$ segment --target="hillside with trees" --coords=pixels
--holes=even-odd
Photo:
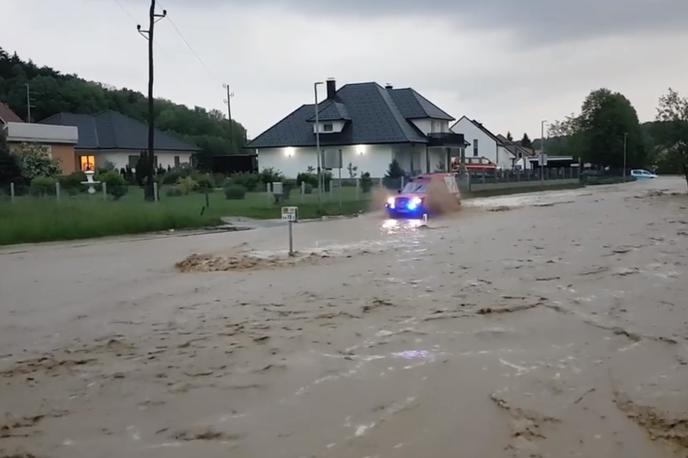
[[[113,110],[146,123],[147,115],[146,97],[142,93],[125,88],[119,89],[111,88],[102,83],[87,81],[75,75],[63,74],[49,67],[39,67],[31,61],[23,61],[16,53],[11,55],[0,47],[0,100],[8,104],[12,110],[25,120],[27,115],[26,92],[26,84],[30,84],[31,94],[31,113],[32,121],[38,121],[59,112],[68,112],[90,114],[108,110]],[[204,158],[211,156],[238,153],[246,140],[246,131],[240,123],[232,120],[230,136],[230,127],[226,117],[222,112],[198,107],[192,109],[165,99],[155,99],[156,127],[166,131],[172,131],[185,140],[202,148],[198,158],[202,163]]]

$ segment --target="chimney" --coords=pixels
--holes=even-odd
[[[393,86],[389,83],[388,82],[385,86],[385,89],[390,90],[394,89],[393,88]]]
[[[327,99],[331,99],[335,97],[336,91],[336,80],[332,77],[327,79],[326,83],[327,93]]]

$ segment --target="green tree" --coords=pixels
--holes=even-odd
[[[6,134],[5,129],[0,128],[0,186],[4,192],[11,181],[21,181],[21,171],[14,155],[10,154],[8,146],[6,142]]]
[[[512,135],[510,131],[508,131],[506,137],[507,140],[511,142],[512,140],[513,142],[513,138]]]
[[[389,166],[388,170],[386,173],[386,177],[391,178],[400,178],[406,175],[404,171],[401,167],[399,163],[396,159],[393,159]]]
[[[527,148],[532,148],[532,143],[527,133],[524,133],[522,138],[520,142],[520,145]]]
[[[627,134],[627,167],[642,167],[645,163],[645,147],[643,135],[636,112],[629,100],[623,95],[603,88],[590,93],[583,103],[581,113],[574,123],[575,134],[579,143],[582,157],[587,162],[619,169],[624,165],[624,138]]]
[[[680,96],[679,93],[669,88],[668,93],[659,99],[659,105],[657,111],[657,120],[661,121],[660,128],[655,130],[655,139],[660,150],[660,159],[666,163],[666,167],[677,172],[681,171],[685,177],[688,186],[688,99]]]

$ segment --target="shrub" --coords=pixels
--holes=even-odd
[[[213,176],[214,187],[223,187],[225,183],[226,178],[227,178],[225,174],[221,173],[214,173]]]
[[[237,173],[230,176],[227,181],[229,183],[245,187],[247,191],[256,191],[261,180],[261,176],[257,174],[253,173]]]
[[[30,191],[31,195],[36,196],[42,196],[51,195],[55,194],[56,188],[56,184],[57,180],[53,177],[39,176],[32,179],[30,186]]]
[[[360,184],[362,192],[366,193],[370,192],[370,191],[372,187],[372,179],[369,172],[361,173]]]
[[[386,177],[391,178],[400,178],[405,176],[405,172],[404,171],[401,167],[399,163],[396,159],[393,159],[389,166],[389,168],[387,172],[386,173]]]
[[[278,170],[271,167],[263,169],[260,173],[260,179],[264,184],[269,183],[282,181],[284,177],[282,173]]]
[[[98,173],[102,173],[114,170],[115,169],[115,165],[111,161],[105,160],[102,164],[98,169]]]
[[[62,176],[58,178],[61,188],[70,195],[75,195],[84,189],[83,181],[86,181],[86,176],[82,171],[77,171],[68,175]]]
[[[227,199],[234,199],[232,200],[244,199],[246,192],[246,188],[240,185],[230,184],[224,190],[225,195]]]
[[[212,178],[206,174],[194,173],[196,174],[192,174],[191,178],[196,181],[197,185],[197,190],[201,192],[211,191],[214,187],[214,183]]]
[[[312,194],[313,188],[313,187],[311,184],[307,183],[304,186],[304,193],[307,194]]]
[[[198,184],[193,178],[189,177],[180,178],[177,182],[177,186],[184,194],[188,194],[193,191],[194,191],[198,188]]]
[[[180,197],[184,195],[183,191],[177,186],[174,186],[169,188],[166,192],[166,196],[171,197]]]
[[[5,189],[10,182],[16,182],[21,181],[21,170],[16,157],[10,153],[6,144],[6,135],[3,129],[0,127],[0,188]]]
[[[106,185],[107,193],[113,196],[114,200],[117,200],[128,193],[127,181],[116,171],[113,170],[102,173],[97,176],[97,180]]]
[[[311,173],[298,173],[296,180],[298,186],[301,186],[301,183],[304,182],[308,184],[313,188],[318,188],[318,179],[317,174]]]
[[[36,177],[53,177],[61,173],[61,166],[59,162],[49,156],[47,147],[43,145],[22,143],[18,147],[15,152],[18,159],[19,166],[24,177],[30,180]]]

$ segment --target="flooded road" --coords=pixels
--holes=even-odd
[[[686,457],[688,447],[688,199],[682,179],[664,178],[655,181],[470,200],[461,211],[423,224],[385,220],[380,214],[294,226],[296,257],[287,256],[287,228],[275,227],[242,232],[165,237],[127,238],[9,247],[0,252],[0,457],[274,457]]]

